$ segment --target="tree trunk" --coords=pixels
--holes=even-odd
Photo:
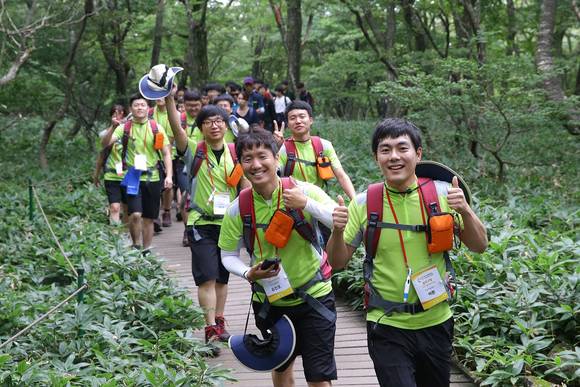
[[[72,90],[74,83],[74,73],[72,70],[77,50],[86,28],[88,17],[90,17],[93,3],[93,0],[85,0],[85,14],[81,21],[79,29],[75,34],[74,28],[71,32],[71,42],[69,54],[63,69],[63,73],[65,77],[65,84],[63,89],[64,93],[64,99],[62,105],[52,118],[43,129],[43,133],[39,149],[39,161],[42,169],[48,169],[48,161],[46,151],[52,132],[58,121],[62,120],[66,113],[71,100]]]
[[[541,8],[536,55],[536,63],[538,70],[543,76],[543,86],[547,94],[549,99],[555,102],[560,102],[564,101],[565,97],[559,78],[555,72],[554,63],[552,54],[553,46],[553,36],[555,24],[556,4],[556,0],[543,0],[541,4]],[[572,134],[580,134],[579,121],[580,123],[580,114],[576,110],[572,108],[567,119],[566,128]]]
[[[389,57],[394,46],[396,35],[396,22],[395,1],[389,1],[387,5],[387,19],[386,17],[387,24],[386,29],[385,48]]]
[[[288,73],[290,80],[290,88],[294,93],[296,90],[296,85],[300,80],[301,53],[302,29],[301,0],[287,0],[287,21],[288,27],[287,31],[286,42],[288,49]]]
[[[157,6],[156,19],[153,43],[151,61],[151,67],[152,67],[159,63],[159,59],[161,50],[163,33],[163,22],[164,16],[165,0],[158,0]]]
[[[507,55],[514,55],[519,56],[519,48],[515,40],[516,34],[516,14],[514,2],[513,0],[507,0],[507,38],[506,36],[507,44]]]
[[[263,72],[261,56],[264,48],[265,48],[265,44],[266,40],[265,36],[264,29],[262,29],[260,35],[257,36],[256,43],[254,46],[254,55],[252,67],[252,77],[261,79],[263,76]]]
[[[415,13],[413,9],[414,4],[414,0],[401,0],[401,4],[403,11],[404,19],[409,31],[413,37],[414,43],[414,47],[410,47],[416,51],[423,52],[426,50],[426,40],[425,35]]]
[[[190,80],[191,87],[201,88],[206,84],[209,77],[209,71],[207,47],[208,45],[207,40],[206,17],[208,1],[196,1],[190,5],[190,0],[184,0],[188,21],[188,54],[186,64],[187,70]],[[197,21],[195,16],[198,12],[200,15]]]

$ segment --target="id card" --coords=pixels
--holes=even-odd
[[[424,309],[426,310],[442,302],[447,300],[448,296],[443,282],[436,266],[434,265],[423,269],[412,275],[411,278],[413,286]]]
[[[122,176],[123,174],[123,166],[122,162],[118,162],[116,163],[115,164],[115,169],[116,173],[118,176]]]
[[[261,279],[260,282],[264,289],[270,303],[272,303],[294,292],[290,284],[286,273],[282,265],[280,263],[280,270],[277,276],[271,278]]]
[[[143,171],[147,171],[147,159],[146,155],[142,154],[136,154],[134,160],[134,165],[135,169]]]
[[[227,209],[231,202],[230,198],[230,194],[227,192],[216,192],[213,196],[213,211],[214,215],[225,215]]]

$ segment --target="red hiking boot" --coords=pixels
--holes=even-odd
[[[220,355],[220,349],[215,345],[220,341],[219,334],[219,329],[217,325],[211,325],[205,327],[205,342],[209,347],[209,352],[206,353],[206,356],[215,357]]]
[[[223,342],[227,342],[228,341],[230,336],[229,332],[225,329],[225,318],[222,316],[216,316],[215,321],[218,328],[218,332],[219,340]]]

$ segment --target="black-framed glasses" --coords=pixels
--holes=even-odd
[[[210,119],[202,121],[202,124],[206,126],[213,126],[215,123],[218,127],[226,122],[221,118],[216,118],[218,119],[208,120]]]

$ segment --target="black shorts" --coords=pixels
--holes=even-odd
[[[184,171],[184,164],[183,160],[179,159],[173,159],[173,177],[174,183],[179,190],[183,193],[189,188],[188,185],[187,175]]]
[[[188,226],[188,235],[192,258],[192,272],[196,287],[208,281],[214,280],[218,283],[227,284],[229,279],[229,272],[223,265],[221,261],[221,250],[218,246],[219,235],[221,226],[216,225],[201,225],[203,226],[192,227]]]
[[[105,189],[107,196],[109,204],[117,203],[121,203],[126,204],[127,200],[126,192],[120,185],[121,181],[115,181],[105,180],[104,183]]]
[[[136,213],[141,213],[143,218],[152,219],[157,219],[159,214],[162,181],[151,182],[141,181],[140,183],[138,195],[127,195],[128,214]],[[122,187],[125,194],[126,192],[126,187]]]
[[[415,330],[402,329],[367,321],[367,338],[369,353],[373,361],[376,374],[381,386],[423,386],[428,387],[449,386],[452,348],[453,330],[454,325],[453,317],[443,323],[431,327]]]
[[[258,316],[262,303],[253,302],[253,308],[257,327],[263,332],[273,325],[285,313],[293,323],[296,334],[296,346],[293,354],[288,361],[275,371],[282,372],[287,369],[291,362],[295,359],[297,355],[301,355],[303,364],[305,378],[307,382],[317,382],[337,380],[337,370],[334,355],[334,348],[336,325],[336,320],[329,321],[306,303],[290,307],[278,307],[272,306],[265,321]],[[317,299],[331,311],[336,312],[334,292],[324,296]]]

